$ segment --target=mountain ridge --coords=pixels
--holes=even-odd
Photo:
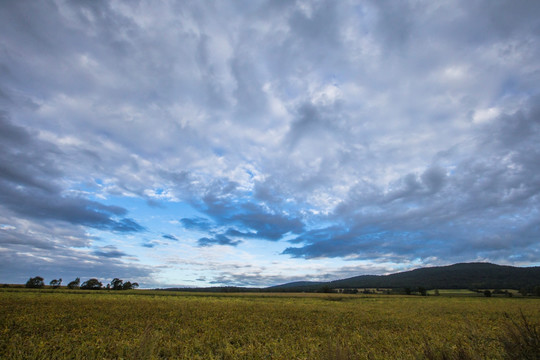
[[[540,267],[518,267],[506,265],[501,265],[485,262],[471,262],[440,266],[426,267],[384,275],[365,275],[325,282],[294,282],[265,288],[270,291],[315,291],[321,287],[338,288],[412,288],[423,287],[429,289],[460,289],[465,288],[476,289],[480,288],[499,289],[520,289],[520,288],[540,285]]]

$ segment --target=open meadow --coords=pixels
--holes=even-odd
[[[7,359],[261,359],[469,359],[534,358],[534,344],[519,344],[522,333],[534,334],[534,325],[540,324],[540,299],[469,296],[426,296],[314,294],[220,294],[163,292],[142,290],[119,292],[108,291],[0,289],[0,359]],[[510,357],[509,351],[515,351],[514,357]]]

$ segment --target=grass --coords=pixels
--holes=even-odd
[[[540,322],[540,299],[524,298],[438,297],[326,294],[215,294],[159,292],[139,290],[122,292],[8,289],[0,290],[0,358],[13,359],[157,359],[161,358],[180,359],[456,359],[504,359],[506,355],[509,324],[514,321],[518,329],[523,326],[522,319],[526,319],[529,329]]]

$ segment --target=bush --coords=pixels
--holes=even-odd
[[[475,354],[473,350],[465,346],[465,344],[459,343],[456,347],[449,344],[443,344],[432,342],[425,337],[423,347],[423,351],[422,355],[416,358],[430,360],[478,360],[482,359],[480,355]]]
[[[530,323],[522,312],[520,312],[519,320],[515,320],[505,313],[506,323],[505,332],[499,337],[505,351],[505,358],[508,359],[535,360],[540,360],[540,325]]]

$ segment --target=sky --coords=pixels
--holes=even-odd
[[[384,274],[416,268],[475,261],[522,266],[540,266],[540,2],[527,0],[295,1],[111,1],[0,1],[0,283],[23,283],[34,276],[68,281],[95,277],[106,283],[115,277],[139,283],[143,287],[270,286],[298,280],[325,281],[366,274]]]

